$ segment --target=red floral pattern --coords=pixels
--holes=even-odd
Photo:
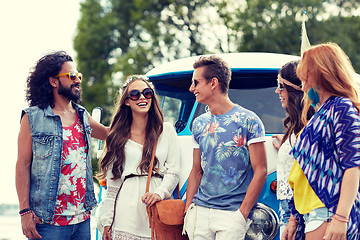
[[[61,226],[76,224],[85,221],[90,217],[90,213],[85,211],[84,207],[86,186],[86,168],[87,146],[83,125],[77,115],[75,123],[69,127],[63,127],[63,143],[62,156],[61,169],[57,199],[55,210],[55,215],[53,221],[49,224]]]

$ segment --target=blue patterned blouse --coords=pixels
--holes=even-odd
[[[342,180],[345,170],[355,167],[360,166],[360,118],[357,110],[349,99],[345,98],[333,96],[327,99],[307,124],[291,152],[299,164],[307,178],[311,187],[320,199],[331,212],[335,213],[339,199]],[[359,239],[360,217],[360,192],[359,190],[352,208],[348,225],[348,239]]]

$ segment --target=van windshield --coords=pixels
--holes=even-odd
[[[266,133],[267,134],[284,133],[283,120],[285,117],[285,112],[281,105],[279,98],[277,94],[275,94],[275,86],[270,88],[256,89],[229,89],[229,95],[230,99],[235,103],[247,109],[252,111],[257,114],[264,124]],[[207,106],[203,104],[199,104],[196,110],[194,119],[197,115],[198,116],[207,111]]]
[[[275,92],[276,87],[268,87],[270,88],[250,89],[229,89],[229,96],[232,101],[237,104],[256,113],[264,123],[266,133],[268,134],[283,133],[284,129],[283,124],[283,120],[285,116],[285,112],[281,105],[278,95]],[[169,95],[165,97],[161,96],[163,115],[164,113],[164,120],[173,124],[179,132],[183,130],[187,124],[195,99],[191,101],[187,100],[187,105],[185,99],[173,98],[170,92],[168,92]],[[191,120],[192,121],[198,116],[207,111],[207,106],[203,104],[198,104],[194,116]]]
[[[262,69],[232,69],[232,79],[229,88],[229,96],[232,101],[237,104],[256,113],[264,123],[266,134],[284,133],[283,120],[285,116],[285,111],[282,107],[278,96],[275,92],[277,85],[277,80],[278,69]],[[206,111],[206,107],[202,104],[198,104],[193,117],[189,120],[191,113],[196,102],[194,94],[189,91],[192,76],[192,72],[187,72],[183,74],[165,74],[157,79],[155,78],[149,78],[154,84],[158,94],[166,98],[161,97],[162,103],[162,107],[165,121],[172,122],[179,134],[189,123],[191,131],[192,120]]]

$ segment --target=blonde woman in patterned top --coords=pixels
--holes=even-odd
[[[360,104],[354,77],[355,73],[349,59],[340,47],[334,43],[327,43],[314,46],[304,52],[297,71],[299,78],[303,83],[302,88],[306,94],[302,118],[310,105],[317,106],[317,111],[308,122],[298,139],[291,153],[296,160],[290,173],[289,182],[294,191],[294,202],[296,210],[303,215],[305,223],[305,239],[341,239],[356,240],[360,239],[359,231],[360,227],[360,194],[359,190],[360,172],[360,118],[359,114]],[[281,239],[292,239],[293,231],[287,227]]]

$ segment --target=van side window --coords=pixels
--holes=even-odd
[[[267,87],[269,88],[253,89],[229,89],[229,96],[231,100],[239,105],[256,113],[263,122],[265,127],[266,134],[281,133],[284,131],[283,123],[282,121],[285,116],[284,111],[282,107],[277,94],[275,94],[275,87]]]
[[[166,122],[170,122],[174,127],[179,117],[181,104],[181,100],[167,96],[160,96],[160,98],[159,100],[161,104],[161,108],[163,113],[165,123]]]

